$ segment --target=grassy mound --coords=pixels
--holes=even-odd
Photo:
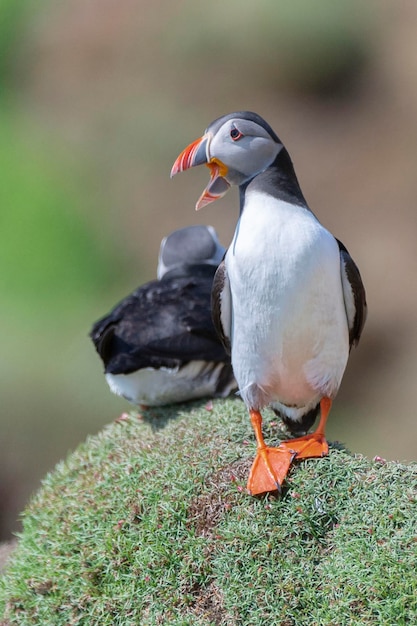
[[[369,461],[333,447],[325,459],[303,461],[293,466],[282,498],[250,498],[244,486],[255,448],[248,418],[241,401],[215,401],[212,408],[204,403],[123,416],[97,436],[92,437],[45,479],[42,487],[24,514],[24,529],[16,552],[0,584],[0,625],[78,625],[256,625],[407,624],[417,623],[417,539],[416,530],[417,466]],[[265,433],[270,444],[283,436],[276,423],[266,420]]]

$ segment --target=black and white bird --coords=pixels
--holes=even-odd
[[[225,252],[212,226],[196,225],[174,231],[161,242],[157,274],[158,279],[144,284],[123,300],[108,314],[93,325],[90,336],[105,366],[105,376],[111,391],[136,404],[154,406],[186,401],[207,396],[226,397],[236,386],[230,361],[214,328],[211,316],[210,298],[214,274]]]
[[[254,112],[240,111],[219,118],[210,124],[203,136],[188,146],[175,161],[171,175],[203,163],[211,170],[210,182],[196,204],[197,209],[223,196],[231,186],[238,186],[240,194],[240,215],[232,242],[215,276],[212,297],[214,322],[230,354],[239,392],[249,411],[257,442],[257,454],[249,476],[248,490],[253,494],[279,490],[293,459],[327,455],[328,447],[325,437],[325,426],[332,402],[339,388],[352,345],[358,343],[366,318],[366,296],[359,271],[343,244],[324,228],[309,208],[301,190],[288,151],[267,122]],[[309,430],[320,411],[320,421],[315,432],[288,441],[275,448],[266,446],[262,433],[261,409],[270,405],[294,433]]]

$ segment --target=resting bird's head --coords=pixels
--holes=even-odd
[[[210,124],[202,137],[193,142],[183,150],[176,160],[171,171],[171,177],[180,172],[198,165],[205,164],[211,171],[210,182],[199,199],[196,205],[197,210],[223,196],[231,186],[241,186],[265,170],[272,164],[284,146],[267,122],[254,112],[240,111],[223,116],[217,119]]]
[[[158,260],[157,275],[158,279],[178,277],[213,277],[217,268],[225,253],[225,249],[220,243],[216,231],[212,226],[198,225],[192,225],[172,232],[162,240]]]

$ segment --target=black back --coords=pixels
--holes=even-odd
[[[145,367],[174,367],[183,365],[192,360],[205,360],[215,362],[229,361],[214,328],[211,316],[210,299],[212,280],[212,275],[208,277],[198,276],[177,278],[166,277],[159,281],[152,281],[140,287],[122,301],[107,315],[93,325],[90,336],[105,366],[105,373],[126,374]]]

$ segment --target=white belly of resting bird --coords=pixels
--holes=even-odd
[[[336,240],[317,220],[311,212],[258,192],[251,192],[246,195],[245,207],[226,257],[226,265],[231,287],[233,310],[231,334],[233,368],[242,398],[249,407],[259,409],[271,403],[280,403],[291,407],[308,408],[315,406],[322,396],[334,397],[340,384],[349,354],[348,328],[342,288],[339,250]]]
[[[162,367],[157,369],[149,367],[127,374],[106,374],[106,379],[112,392],[125,398],[135,404],[142,404],[150,406],[156,406],[185,401],[196,398],[218,394],[217,389],[218,378],[224,365],[223,363],[210,363],[202,361],[191,361],[180,368],[170,368]],[[231,382],[220,395],[226,397],[235,385]]]

